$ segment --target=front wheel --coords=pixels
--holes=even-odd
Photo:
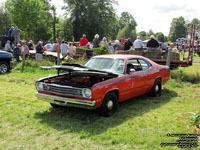
[[[149,91],[149,95],[153,97],[157,97],[161,96],[162,88],[161,80],[160,79],[156,79],[156,81],[155,81],[153,86],[150,92]]]
[[[9,71],[9,66],[7,62],[0,62],[0,74],[3,74]]]
[[[109,92],[111,93],[108,93],[105,97],[101,106],[99,109],[100,116],[101,115],[107,117],[112,116],[117,109],[118,105],[118,100],[117,95],[113,92]]]

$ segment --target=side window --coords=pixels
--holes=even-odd
[[[143,59],[138,59],[139,62],[142,68],[142,70],[146,70],[152,66],[151,63]]]
[[[137,60],[139,59],[129,59],[127,62],[126,73],[130,74],[138,71],[142,71],[142,68],[139,61]]]

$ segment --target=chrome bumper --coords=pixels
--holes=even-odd
[[[78,99],[68,98],[57,96],[50,95],[44,94],[43,94],[36,92],[36,97],[40,100],[51,103],[58,105],[65,106],[77,107],[81,108],[92,109],[96,109],[96,101],[80,100]]]

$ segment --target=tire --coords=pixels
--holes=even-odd
[[[149,91],[149,95],[153,97],[157,97],[161,96],[162,91],[162,87],[161,80],[160,79],[156,79],[152,88],[150,92]]]
[[[105,97],[101,106],[99,109],[99,110],[100,115],[107,117],[108,117],[112,116],[117,109],[118,105],[118,100],[117,95],[113,92],[109,92],[111,93],[108,93]]]
[[[56,104],[50,103],[50,105],[54,108],[63,108],[65,106],[61,106]]]
[[[8,72],[9,70],[9,66],[7,62],[0,62],[0,74],[3,74]]]

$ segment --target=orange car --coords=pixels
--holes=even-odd
[[[48,102],[55,108],[62,106],[69,106],[85,108],[90,109],[98,109],[101,115],[106,116],[111,116],[117,109],[118,103],[143,94],[148,93],[152,96],[160,96],[162,89],[162,84],[168,81],[170,75],[170,71],[168,66],[163,65],[159,65],[145,57],[134,55],[126,55],[117,54],[113,55],[101,55],[93,57],[84,65],[72,64],[64,64],[60,66],[44,66],[40,68],[53,69],[57,69],[58,73],[57,75],[40,79],[36,83],[37,92],[36,95],[38,99]]]

